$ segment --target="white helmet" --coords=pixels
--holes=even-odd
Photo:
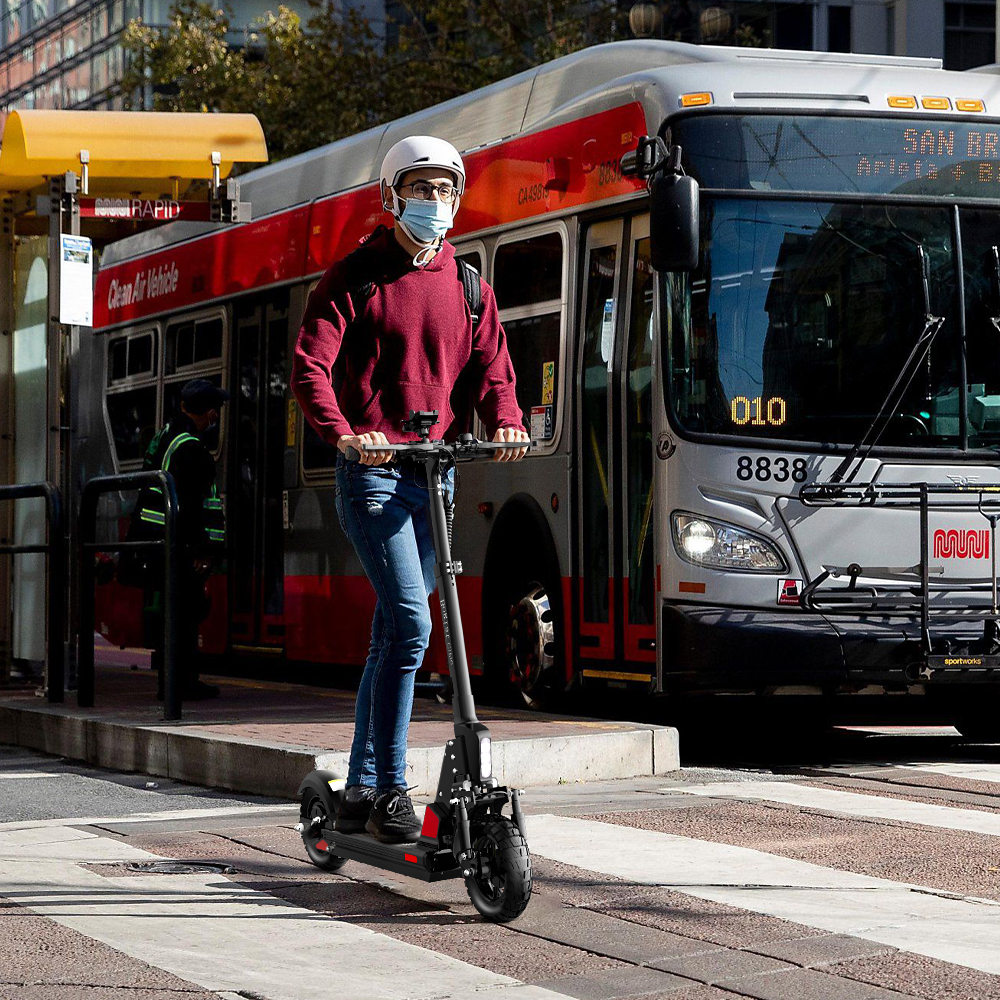
[[[465,170],[460,154],[452,144],[445,140],[436,137],[419,135],[402,138],[390,148],[383,160],[380,172],[380,180],[393,190],[403,174],[410,170],[425,167],[436,167],[445,169],[454,173],[456,177],[456,187],[459,195],[464,194],[465,180]]]

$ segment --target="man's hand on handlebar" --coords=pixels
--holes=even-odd
[[[529,434],[521,427],[501,427],[496,432],[493,438],[493,442],[508,442],[523,441],[526,445],[521,448],[498,449],[494,454],[492,460],[503,462],[520,460],[527,453],[527,446],[530,441]]]
[[[394,457],[391,451],[366,451],[364,446],[371,448],[377,448],[377,446],[390,444],[385,434],[379,431],[373,431],[357,435],[342,435],[337,442],[337,446],[341,452],[345,454],[348,447],[354,447],[360,454],[359,463],[370,466],[383,464],[389,461]]]

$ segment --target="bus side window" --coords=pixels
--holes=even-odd
[[[217,309],[210,312],[181,318],[168,324],[164,337],[164,380],[162,400],[162,425],[168,422],[178,409],[181,389],[186,382],[194,378],[205,379],[218,386],[223,386],[223,360],[225,333],[225,313]],[[220,415],[220,423],[212,437],[205,440],[206,445],[217,459],[221,451],[221,438],[227,419],[225,407]]]
[[[556,231],[498,245],[494,261],[494,289],[516,378],[517,399],[534,440],[549,441],[555,437],[563,303],[563,269],[565,255],[562,234]]]
[[[106,407],[118,464],[140,460],[156,429],[157,377],[157,331],[152,328],[115,337],[108,342]]]

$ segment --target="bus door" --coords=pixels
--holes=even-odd
[[[648,218],[595,223],[587,232],[583,275],[579,426],[577,464],[580,471],[578,579],[579,656],[584,680],[601,679],[618,685],[628,682],[651,683],[655,670],[654,515],[652,481],[651,370],[653,318],[653,278],[649,260]]]
[[[289,295],[286,288],[263,296],[239,300],[235,307],[232,357],[229,482],[227,507],[230,561],[230,613],[229,630],[230,648],[234,653],[282,655],[284,648],[284,568],[282,499],[286,393],[288,384],[287,357]]]

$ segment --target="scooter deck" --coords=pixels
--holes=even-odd
[[[442,850],[436,846],[417,842],[390,844],[381,843],[369,834],[346,834],[330,830],[323,830],[330,853],[424,881],[433,882],[462,876],[462,869],[456,863],[450,851]]]

